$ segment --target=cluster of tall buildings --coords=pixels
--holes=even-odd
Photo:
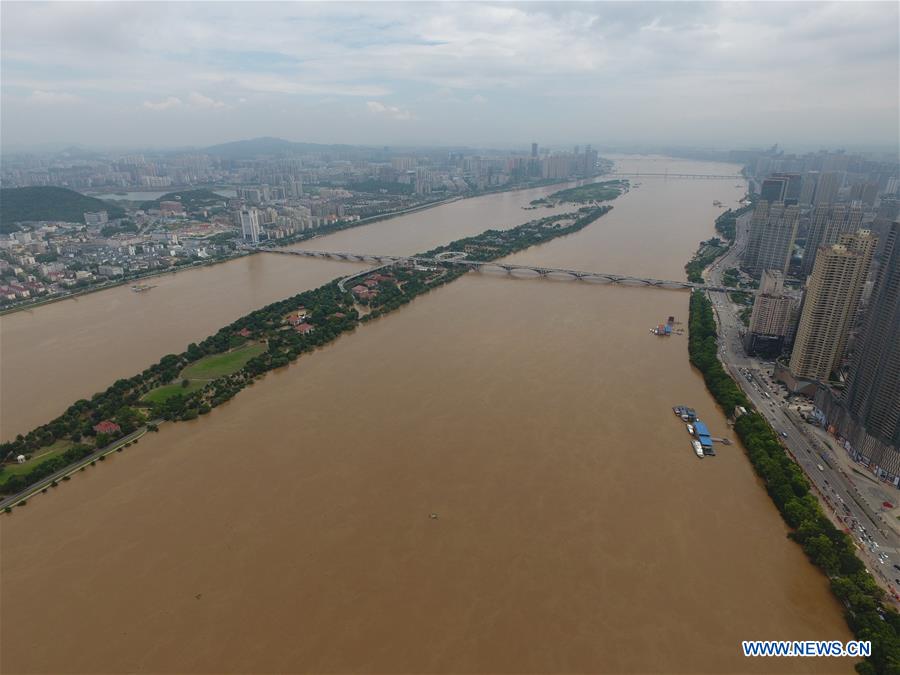
[[[816,406],[824,411],[835,432],[845,439],[847,448],[855,458],[873,468],[878,475],[898,484],[900,475],[900,222],[894,222],[886,237],[882,261],[876,276],[867,311],[847,368],[846,386],[841,391],[821,384],[815,395]]]
[[[760,190],[761,199],[771,202],[783,202],[789,205],[816,206],[828,205],[836,201],[844,178],[840,172],[825,172],[811,171],[804,174],[796,173],[777,173],[763,180]],[[879,194],[879,183],[872,181],[853,184],[850,188],[851,199],[873,207]]]
[[[797,205],[787,205],[783,202],[770,202],[763,200],[757,204],[752,217],[749,240],[744,258],[744,266],[752,276],[760,277],[765,270],[776,270],[784,274],[787,273],[799,223],[800,211]]]
[[[817,405],[850,452],[884,478],[900,485],[900,228],[899,180],[895,177],[859,175],[847,186],[844,173],[834,171],[774,172],[759,182],[759,197],[750,220],[750,231],[743,261],[744,271],[761,281],[743,343],[749,354],[779,358],[775,374],[792,390],[814,397]],[[786,290],[786,280],[794,290]]]
[[[839,237],[843,234],[852,233],[862,228],[863,208],[844,205],[821,205],[815,207],[811,213],[802,262],[801,277],[805,278],[811,274],[820,247],[837,243]]]

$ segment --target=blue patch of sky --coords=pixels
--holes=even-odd
[[[18,75],[23,76],[43,77],[55,80],[66,77],[79,77],[85,75],[83,70],[55,63],[51,64],[38,63],[33,61],[4,56],[3,59],[3,68],[9,73],[14,72]]]

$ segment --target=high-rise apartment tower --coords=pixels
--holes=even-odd
[[[861,226],[863,215],[862,209],[843,205],[815,207],[811,215],[810,224],[802,265],[803,278],[811,274],[819,246],[837,243],[841,234],[856,232]]]
[[[744,266],[753,276],[760,277],[764,270],[771,269],[786,273],[788,268],[799,221],[799,207],[795,205],[787,206],[780,202],[771,203],[760,200],[755,209],[751,220],[749,241],[744,256]]]
[[[820,248],[810,277],[790,361],[790,370],[795,377],[826,382],[840,364],[867,277],[877,240],[869,230],[861,230],[856,233],[841,235],[837,244],[827,245]]]

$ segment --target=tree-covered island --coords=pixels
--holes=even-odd
[[[170,354],[131,378],[121,379],[93,397],[77,401],[56,419],[0,446],[0,494],[16,494],[145,426],[154,431],[158,420],[178,421],[196,419],[235,396],[240,390],[270,370],[280,368],[366,322],[397,309],[416,297],[463,275],[469,268],[446,260],[426,264],[401,263],[366,275],[353,287],[342,292],[337,280],[253,311],[178,354]],[[415,257],[432,258],[441,253],[464,251],[469,260],[490,261],[583,229],[609,211],[611,205],[583,207],[577,211],[538,219],[508,230],[491,230],[434,249]]]

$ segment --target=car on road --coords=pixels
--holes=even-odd
[[[820,471],[824,472],[824,468],[821,464],[817,464],[816,466]]]
[[[788,434],[786,432],[782,431],[780,432],[779,432],[782,437],[786,439],[788,438]]]

